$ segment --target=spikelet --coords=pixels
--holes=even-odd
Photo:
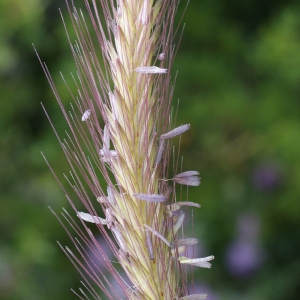
[[[212,256],[202,259],[190,259],[178,255],[185,254],[186,245],[195,245],[198,240],[184,236],[182,228],[186,214],[179,209],[182,205],[201,207],[197,204],[190,202],[180,202],[176,211],[175,194],[166,181],[170,156],[168,144],[170,139],[185,132],[190,128],[189,123],[172,129],[169,122],[172,92],[170,81],[170,74],[175,50],[173,46],[173,24],[178,0],[117,0],[114,8],[114,1],[104,0],[99,1],[105,20],[101,23],[96,0],[85,0],[85,4],[99,44],[94,44],[82,14],[67,2],[67,6],[74,26],[78,42],[74,46],[70,42],[78,73],[74,78],[79,94],[72,97],[76,105],[68,115],[46,67],[42,64],[51,86],[70,128],[71,133],[66,141],[59,140],[72,169],[71,177],[68,181],[84,205],[87,212],[78,212],[75,205],[66,192],[67,197],[88,234],[89,240],[74,224],[70,216],[65,211],[64,216],[87,246],[116,279],[128,299],[154,300],[159,299],[203,299],[202,295],[188,296],[188,285],[186,278],[185,264],[208,267]],[[108,299],[121,299],[110,283],[100,276],[97,267],[87,259],[83,265],[69,248],[64,252],[102,289]],[[87,226],[97,226],[111,248],[134,288],[129,288],[112,264],[107,258],[101,247]],[[197,186],[200,182],[198,171],[187,171],[173,176],[173,185],[178,184]],[[100,170],[107,183],[106,194],[101,186],[98,178]],[[80,256],[85,257],[84,246],[75,240]],[[99,45],[106,70],[101,69],[99,61]],[[87,287],[96,299],[97,294],[87,280]],[[109,28],[104,29],[102,24],[109,24]],[[89,193],[85,186],[89,188],[93,196]],[[112,233],[114,242],[108,233]],[[104,214],[105,218],[97,216]]]

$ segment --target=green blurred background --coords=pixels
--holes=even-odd
[[[181,98],[177,124],[190,123],[192,129],[182,137],[181,146],[185,170],[200,169],[202,180],[200,188],[189,188],[189,199],[200,203],[203,207],[195,213],[194,228],[195,234],[201,241],[199,249],[200,256],[214,254],[213,269],[196,270],[195,290],[209,293],[209,300],[223,299],[264,300],[300,300],[300,130],[300,0],[249,1],[231,0],[192,0],[184,17],[185,31],[173,69],[179,71],[173,103]],[[52,176],[41,156],[40,151],[44,152],[54,169],[60,174],[69,170],[62,152],[40,105],[42,101],[61,133],[66,127],[61,113],[32,48],[33,42],[44,62],[46,61],[64,101],[68,103],[71,99],[59,75],[59,70],[68,76],[75,68],[58,10],[60,6],[69,23],[64,0],[0,0],[0,114],[1,145],[0,150],[0,300],[43,299],[75,299],[69,288],[78,289],[80,277],[55,242],[71,245],[67,235],[50,211],[48,206],[59,212],[62,207],[70,208],[62,192]],[[178,20],[185,6],[181,3]],[[83,1],[77,1],[77,7],[83,7]]]

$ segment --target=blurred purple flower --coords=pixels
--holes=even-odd
[[[259,246],[257,242],[252,241],[248,241],[240,239],[237,239],[228,247],[226,257],[226,262],[229,272],[233,275],[241,277],[247,277],[251,275],[256,269],[260,267],[264,259],[264,253],[263,248]]]
[[[236,276],[246,277],[252,274],[256,269],[260,267],[264,259],[264,252],[263,248],[259,245],[258,241],[260,225],[260,219],[258,215],[254,213],[248,212],[240,214],[237,220],[237,237],[229,246],[226,253],[226,264],[230,273]]]
[[[86,249],[87,253],[87,261],[88,265],[96,265],[98,269],[102,271],[102,272],[106,272],[107,271],[103,263],[103,259],[100,253],[97,249],[93,248],[94,250],[90,249],[92,248],[87,247]],[[95,237],[99,245],[101,245],[101,248],[107,257],[107,259],[111,260],[115,259],[115,258],[111,249],[105,240],[102,236],[99,235]]]
[[[254,169],[252,177],[255,187],[260,190],[264,191],[271,190],[277,187],[280,183],[280,174],[278,166],[274,164],[263,164]]]

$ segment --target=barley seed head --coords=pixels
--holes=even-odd
[[[67,5],[77,38],[75,45],[70,41],[71,50],[75,60],[78,72],[74,79],[78,91],[76,95],[71,92],[75,105],[69,115],[66,111],[46,66],[42,65],[71,131],[64,141],[58,137],[72,170],[71,177],[67,179],[85,207],[86,212],[79,212],[76,206],[66,192],[67,197],[82,223],[83,231],[65,211],[64,216],[82,241],[76,240],[69,234],[84,261],[83,262],[68,248],[63,250],[69,257],[94,283],[100,287],[109,299],[121,299],[106,277],[99,276],[99,269],[95,263],[87,260],[85,247],[87,247],[116,279],[128,299],[204,299],[188,296],[186,264],[210,268],[212,256],[195,260],[185,257],[187,246],[196,244],[198,240],[186,237],[186,232],[183,228],[186,214],[180,207],[185,206],[200,206],[191,202],[176,202],[175,185],[198,186],[200,182],[198,171],[185,171],[169,177],[172,138],[182,134],[190,128],[189,123],[172,129],[171,114],[171,102],[173,90],[170,73],[176,49],[174,45],[174,19],[178,4],[178,0],[90,0],[85,0],[86,9],[93,28],[94,35],[90,33],[83,14],[75,8],[73,1]],[[128,285],[109,260],[89,228],[87,223],[94,223],[103,235],[126,274],[134,289],[129,289]],[[96,299],[100,298],[92,285],[86,280],[87,288]],[[105,178],[108,187],[102,187],[99,182],[99,170]],[[99,216],[102,209],[103,218]]]

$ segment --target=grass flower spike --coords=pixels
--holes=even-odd
[[[67,193],[67,197],[86,231],[82,231],[68,214],[63,214],[83,241],[83,243],[71,237],[84,261],[79,260],[72,251],[67,248],[66,253],[83,274],[91,279],[86,281],[86,287],[96,300],[100,298],[90,281],[99,286],[103,291],[107,299],[118,299],[122,298],[102,273],[96,263],[87,259],[85,249],[89,248],[116,279],[128,299],[166,300],[177,299],[204,299],[206,295],[189,295],[186,266],[192,265],[208,268],[212,256],[204,258],[187,258],[187,245],[197,245],[197,239],[186,236],[183,227],[186,215],[181,206],[201,207],[195,203],[182,201],[176,203],[176,185],[196,186],[200,184],[199,171],[187,171],[169,176],[172,137],[184,134],[190,127],[189,123],[173,129],[170,116],[172,92],[170,71],[176,50],[173,44],[174,35],[173,28],[175,14],[179,0],[84,0],[96,37],[96,43],[88,29],[83,15],[73,4],[67,4],[77,37],[77,41],[74,46],[70,42],[78,72],[74,78],[78,91],[77,97],[71,93],[76,106],[72,106],[72,112],[67,113],[45,65],[42,65],[70,128],[68,139],[60,142],[72,169],[69,182],[85,207],[86,211],[80,213]],[[97,226],[109,245],[128,278],[124,279],[108,259],[88,226]],[[103,188],[99,182],[99,170],[107,181],[107,187]]]

